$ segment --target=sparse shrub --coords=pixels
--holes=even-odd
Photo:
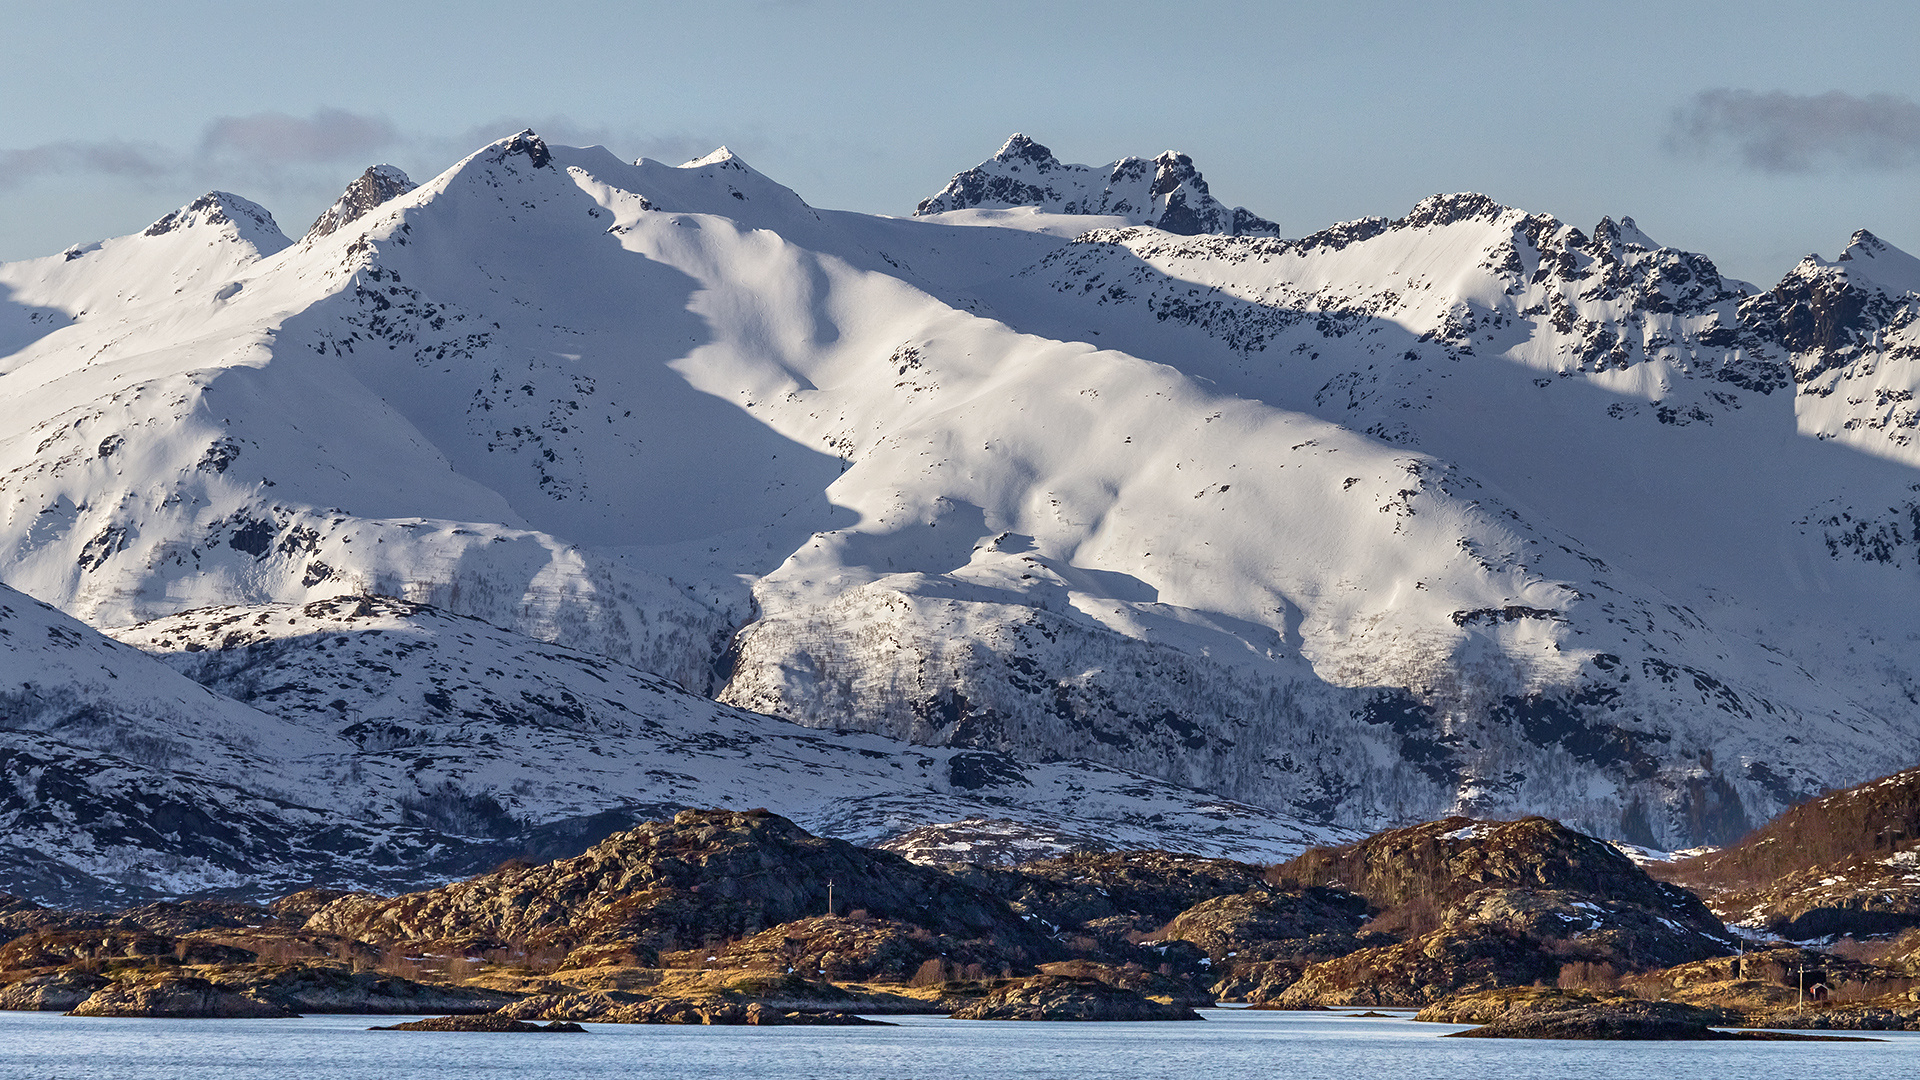
[[[1562,965],[1556,984],[1562,990],[1614,991],[1620,987],[1620,974],[1611,963],[1594,963],[1586,961],[1575,961]]]

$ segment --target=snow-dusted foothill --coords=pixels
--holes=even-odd
[[[727,150],[678,166],[546,143],[527,131],[489,145],[415,189],[350,200],[360,216],[293,246],[228,195],[168,217],[170,227],[1,268],[0,577],[96,626],[125,627],[215,605],[261,613],[377,593],[442,612],[399,616],[449,664],[482,639],[454,614],[654,675],[733,707],[884,742],[907,779],[885,799],[928,799],[952,755],[981,753],[1028,778],[1036,825],[1082,836],[1063,770],[1089,762],[1305,823],[1286,838],[1444,816],[1548,813],[1591,833],[1663,849],[1727,840],[1810,793],[1892,771],[1920,756],[1915,469],[1897,440],[1913,345],[1911,258],[1868,236],[1835,265],[1809,261],[1770,294],[1720,275],[1708,257],[1662,246],[1624,217],[1587,231],[1477,195],[1434,196],[1399,218],[1364,218],[1289,241],[1218,206],[1183,158],[1085,171],[1020,140],[906,219],[816,209]],[[354,715],[405,731],[355,748],[377,813],[399,812],[404,740],[439,744],[420,774],[534,819],[603,805],[508,760],[517,754],[638,785],[628,753],[695,761],[685,743],[634,741],[593,760],[594,732],[524,728],[496,756],[428,704],[381,712],[415,691],[370,691]],[[217,663],[141,635],[141,643],[261,713],[315,723],[334,698],[287,692],[275,706]],[[277,637],[272,661],[314,687],[340,672]],[[1022,815],[938,800],[900,826]],[[671,796],[702,797],[723,773],[662,765],[703,779]],[[486,679],[466,682],[476,702],[512,699]],[[859,830],[776,805],[813,829]],[[1112,820],[1135,820],[1116,778]],[[774,781],[740,763],[740,789]]]
[[[1204,851],[1251,851],[1276,859],[1345,833],[1299,826],[1278,814],[1085,761],[1035,765],[965,748],[916,748],[873,735],[822,732],[724,706],[605,657],[532,640],[477,619],[385,597],[347,596],[308,604],[207,608],[115,631],[127,645],[0,585],[0,777],[0,890],[65,902],[209,893],[265,898],[315,881],[373,890],[415,887],[482,870],[513,854],[564,855],[634,821],[698,807],[773,808],[827,834],[874,844],[909,831],[994,815],[1019,839],[1010,852],[1167,843]]]

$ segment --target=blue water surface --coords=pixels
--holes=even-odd
[[[1555,1078],[1559,1080],[1707,1080],[1777,1076],[1909,1079],[1920,1069],[1920,1033],[1886,1033],[1875,1043],[1614,1043],[1444,1039],[1456,1026],[1318,1013],[1205,1010],[1206,1023],[1031,1023],[960,1021],[937,1017],[894,1017],[897,1027],[785,1028],[589,1025],[586,1036],[375,1032],[365,1028],[413,1017],[316,1016],[284,1020],[159,1020],[84,1018],[35,1013],[0,1013],[0,1080],[389,1080],[395,1078],[578,1080],[603,1077],[750,1080],[1080,1080],[1314,1080]]]

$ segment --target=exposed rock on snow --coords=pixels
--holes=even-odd
[[[414,190],[415,186],[403,171],[392,165],[374,165],[350,184],[340,198],[317,218],[305,236],[310,241],[327,236],[363,217],[374,208],[390,200]]]
[[[1241,208],[1228,208],[1217,202],[1189,156],[1170,150],[1151,160],[1130,156],[1103,167],[1060,163],[1050,150],[1022,134],[1014,134],[990,160],[955,176],[944,190],[918,204],[916,217],[958,210],[1030,207],[1049,213],[1119,217],[1180,235],[1207,233],[1275,235],[1279,226]]]

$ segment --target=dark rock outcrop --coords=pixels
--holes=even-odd
[[[600,1022],[634,1024],[789,1026],[888,1026],[885,1021],[872,1020],[842,1011],[783,1010],[757,1002],[713,1001],[692,1001],[668,998],[655,998],[609,1011],[596,1018]]]
[[[452,1015],[387,1026],[375,1026],[367,1030],[389,1031],[469,1032],[478,1033],[584,1033],[584,1029],[577,1024],[563,1021],[557,1021],[544,1025],[528,1023],[510,1018],[497,1013],[472,1015]]]
[[[1119,1021],[1198,1020],[1203,1019],[1188,1006],[1164,1004],[1093,978],[1044,975],[994,988],[984,998],[953,1013],[955,1019],[1051,1021]]]

